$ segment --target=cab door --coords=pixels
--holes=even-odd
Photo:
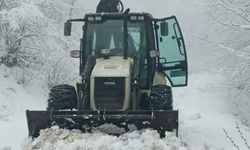
[[[172,16],[172,17],[161,19],[154,20],[156,40],[156,44],[158,49],[160,53],[160,56],[158,62],[158,69],[165,73],[165,74],[173,87],[186,86],[187,86],[188,78],[188,73],[187,58],[185,45],[183,36],[179,25],[177,20],[175,16]]]

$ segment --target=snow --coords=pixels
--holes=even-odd
[[[243,29],[250,30],[250,25],[241,25],[240,27]]]
[[[10,147],[14,149],[20,149],[21,144],[28,134],[26,119],[25,112],[26,109],[44,109],[46,97],[43,92],[44,90],[36,86],[29,87],[25,88],[18,84],[17,83],[14,77],[14,75],[10,74],[8,69],[4,67],[0,66],[0,110],[1,108],[0,115],[0,149],[6,147]]]
[[[190,145],[192,149],[203,149],[207,148],[216,150],[221,149],[227,149],[225,150],[233,149],[232,143],[226,138],[226,135],[223,130],[224,128],[234,139],[238,146],[239,145],[240,149],[244,149],[246,148],[236,128],[236,123],[238,120],[232,115],[228,101],[227,96],[228,93],[222,83],[226,83],[225,78],[218,74],[204,73],[202,74],[192,74],[190,77],[190,85],[186,88],[175,89],[175,93],[176,106],[180,111],[180,131],[181,137],[184,141]],[[250,139],[249,128],[241,124],[240,127],[248,138],[246,139]]]
[[[38,149],[72,150],[79,149],[88,149],[92,150],[99,149],[106,149],[110,150],[115,149],[150,149],[164,150],[173,149],[184,150],[189,149],[198,150],[207,149],[214,150],[223,149],[227,150],[234,149],[233,145],[226,136],[223,130],[224,128],[227,133],[241,149],[246,149],[245,145],[236,127],[236,121],[238,121],[240,129],[246,139],[249,140],[250,136],[249,128],[241,124],[232,114],[225,98],[227,94],[223,84],[226,81],[224,77],[215,73],[204,73],[200,74],[194,74],[190,75],[190,85],[185,88],[178,88],[174,89],[175,109],[179,109],[180,113],[180,124],[179,139],[172,133],[168,133],[166,138],[160,139],[158,134],[155,130],[148,129],[140,131],[136,130],[123,134],[119,137],[107,134],[101,129],[93,130],[93,133],[83,133],[77,130],[70,131],[65,129],[60,129],[56,126],[41,131],[41,136],[33,140],[28,138],[25,109],[45,109],[44,101],[47,97],[43,94],[28,90],[15,83],[13,78],[2,75],[0,77],[1,86],[0,84],[0,107],[7,110],[1,112],[0,125],[1,130],[0,139],[0,148],[23,149],[27,150]],[[106,126],[102,129],[107,130]],[[114,130],[112,126],[109,129]]]
[[[39,9],[36,6],[31,3],[22,3],[20,6],[20,7],[15,8],[7,12],[5,11],[3,12],[6,12],[9,23],[11,28],[17,29],[19,27],[20,21],[20,20],[33,21],[35,20],[33,19],[41,19],[39,20],[45,19],[44,15],[40,11],[36,11]]]
[[[243,59],[249,60],[250,58],[250,54],[249,53],[241,52],[235,49],[228,47],[224,45],[220,44],[219,47],[226,50],[231,53],[232,53],[236,56]]]
[[[58,127],[52,127],[51,129],[47,129],[42,131],[39,137],[33,141],[29,138],[24,146],[25,150],[40,149],[44,149],[67,150],[77,150],[81,149],[96,150],[104,149],[109,150],[118,150],[116,149],[125,150],[167,150],[177,149],[182,150],[186,150],[183,143],[172,133],[168,133],[166,138],[160,139],[157,132],[152,130],[134,131],[130,133],[126,133],[118,137],[114,136],[108,135],[104,133],[96,131],[92,133],[88,133],[82,134],[80,131],[76,130],[71,131],[63,129],[59,129]]]

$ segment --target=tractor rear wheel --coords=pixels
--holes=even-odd
[[[77,107],[77,98],[76,91],[74,87],[70,85],[59,85],[55,86],[51,89],[49,94],[48,105],[47,110],[57,110],[72,109],[76,109]]]
[[[155,110],[173,110],[173,105],[172,88],[170,86],[166,85],[156,85],[151,88],[151,93],[149,99],[149,108]]]

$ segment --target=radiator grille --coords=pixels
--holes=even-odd
[[[95,80],[94,97],[97,110],[98,109],[115,110],[119,110],[123,108],[125,96],[125,78],[123,77],[100,77],[96,77]]]

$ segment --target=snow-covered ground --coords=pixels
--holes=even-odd
[[[152,150],[156,149],[163,150],[173,149],[184,150],[188,149],[199,150],[226,150],[235,149],[230,141],[226,136],[224,129],[227,133],[242,150],[247,149],[236,126],[237,121],[233,115],[227,102],[226,96],[227,92],[223,86],[225,78],[215,73],[204,73],[200,74],[191,74],[189,86],[185,88],[177,88],[174,90],[175,108],[180,110],[180,137],[176,138],[173,134],[167,133],[167,138],[160,139],[156,131],[150,129],[139,131],[136,130],[118,137],[106,134],[98,130],[93,133],[82,133],[76,130],[72,131],[61,129],[55,127],[41,131],[41,136],[33,140],[27,137],[28,134],[25,113],[25,109],[46,109],[46,95],[41,88],[39,91],[36,87],[26,89],[15,83],[15,80],[10,76],[5,76],[1,73],[0,80],[0,105],[1,109],[0,118],[0,127],[1,131],[0,138],[0,149],[27,149],[25,150],[40,149],[44,150],[51,149],[70,149],[74,150],[85,149],[95,150],[102,149],[145,149]],[[238,122],[240,129],[246,139],[250,141],[250,129]]]
[[[170,150],[175,149],[186,150],[185,144],[172,133],[168,133],[165,139],[160,139],[157,131],[149,130],[150,129],[139,131],[135,131],[128,133],[126,133],[118,137],[105,134],[104,132],[95,131],[92,133],[86,133],[82,134],[80,131],[74,130],[76,131],[62,130],[57,127],[53,127],[53,128],[45,130],[41,132],[41,136],[36,139],[37,140],[32,141],[29,138],[27,141],[24,149],[28,150],[37,149],[44,149],[67,150],[101,150],[99,149],[106,150],[118,150],[116,149],[123,150]]]
[[[226,137],[226,133],[231,137],[237,146],[239,146],[239,149],[243,150],[247,149],[247,148],[236,126],[238,126],[246,139],[250,142],[250,128],[243,125],[239,122],[233,114],[231,109],[230,100],[228,97],[229,93],[225,87],[226,79],[222,76],[218,74],[214,73],[204,73],[200,74],[192,74],[189,79],[189,86],[185,88],[180,88],[175,89],[175,95],[176,109],[180,109],[180,138],[189,145],[192,149],[197,150],[207,149],[220,150],[231,150],[235,149],[232,144],[230,140]],[[225,134],[224,129],[226,132]]]
[[[42,89],[38,86],[34,86],[25,88],[18,84],[17,83],[14,75],[10,75],[15,72],[10,72],[10,70],[4,67],[0,66],[0,111],[0,150],[10,146],[14,150],[21,149],[21,144],[28,134],[26,119],[25,112],[26,109],[44,109],[45,104],[46,100],[45,90]]]

